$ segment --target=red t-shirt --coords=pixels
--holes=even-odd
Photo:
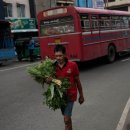
[[[69,61],[67,59],[65,66],[64,64],[63,68],[61,68],[57,65],[59,64],[56,64],[56,77],[59,78],[68,78],[70,82],[70,86],[67,91],[67,98],[71,101],[76,101],[77,97],[77,87],[75,83],[75,76],[78,76],[79,74],[79,70],[77,64],[75,62]]]

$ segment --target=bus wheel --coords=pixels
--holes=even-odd
[[[116,55],[116,50],[114,46],[112,45],[111,44],[108,48],[108,52],[107,59],[109,63],[111,63],[115,61]]]

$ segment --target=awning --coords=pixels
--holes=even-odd
[[[16,33],[25,32],[37,32],[39,30],[37,29],[22,29],[18,30],[11,30],[12,33]]]

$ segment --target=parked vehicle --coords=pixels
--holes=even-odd
[[[0,20],[0,64],[2,64],[2,63],[7,61],[10,60],[14,59],[16,57],[15,52],[14,44],[13,41],[10,27],[10,23],[8,21],[4,20]]]
[[[29,47],[28,49],[29,42],[29,38],[19,38],[21,39],[17,39],[15,42],[15,46],[17,54],[17,57],[19,61],[22,61],[24,59],[28,59],[30,55],[29,54]],[[35,46],[33,56],[34,54],[34,58],[40,58],[40,49],[39,42],[37,37],[33,37],[33,38],[35,42]]]

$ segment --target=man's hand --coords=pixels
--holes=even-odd
[[[81,96],[79,98],[79,102],[81,105],[84,101],[84,98],[85,97]]]
[[[47,84],[51,83],[53,78],[52,77],[48,77],[47,79],[46,77],[46,82]]]

